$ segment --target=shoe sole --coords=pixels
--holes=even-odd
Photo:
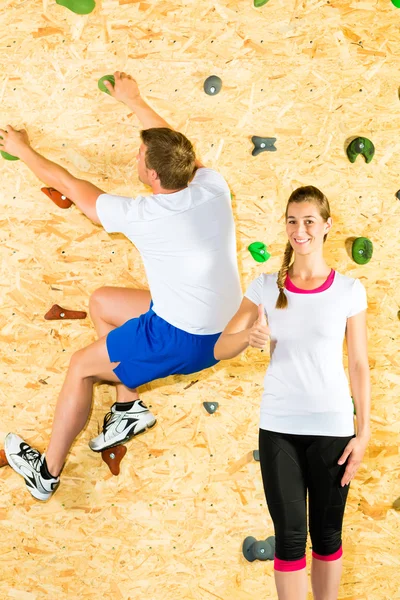
[[[154,428],[157,423],[156,419],[153,424],[149,425],[148,425],[143,429],[131,435],[129,435],[123,439],[119,441],[109,445],[101,448],[102,449],[94,449],[89,446],[89,447],[93,452],[100,453],[111,448],[121,445],[127,442],[135,437],[137,437],[147,432],[147,430]]]
[[[11,468],[18,474],[23,477],[27,488],[31,495],[36,499],[42,501],[46,501],[52,496],[54,492],[44,497],[40,492],[34,488],[30,487],[27,482],[24,473],[22,473],[18,466],[14,463],[12,457],[8,452],[7,443],[5,443],[4,448],[7,460]]]

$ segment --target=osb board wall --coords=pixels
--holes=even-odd
[[[399,599],[399,550],[400,514],[390,507],[400,493],[398,444],[400,431],[399,286],[399,241],[400,203],[394,195],[399,188],[399,12],[389,0],[306,2],[273,0],[257,11],[249,0],[166,2],[126,0],[100,0],[94,13],[80,17],[49,0],[4,0],[0,12],[1,40],[0,76],[1,126],[27,127],[34,148],[73,173],[115,194],[134,195],[144,191],[135,172],[139,125],[130,111],[97,90],[97,78],[120,68],[135,76],[148,103],[194,141],[204,163],[223,172],[233,192],[242,288],[261,272],[278,270],[285,242],[283,210],[293,188],[310,183],[321,188],[330,200],[335,225],[326,244],[326,261],[340,272],[362,279],[369,297],[369,351],[373,385],[373,435],[365,460],[351,489],[344,530],[344,575],[339,598],[357,600]],[[73,447],[58,493],[48,504],[36,503],[10,468],[1,470],[1,598],[22,600],[107,598],[112,600],[243,599],[275,597],[272,563],[246,563],[240,552],[244,536],[267,537],[273,529],[265,504],[259,470],[250,453],[257,447],[258,411],[267,356],[250,349],[244,356],[192,377],[175,377],[144,387],[142,396],[159,418],[157,428],[132,442],[117,479],[87,447],[115,395],[111,387],[96,388],[92,419]],[[54,406],[71,353],[95,339],[90,320],[75,322],[46,322],[42,317],[55,301],[70,309],[86,309],[90,294],[100,285],[143,286],[147,285],[138,251],[122,236],[108,235],[73,208],[65,212],[55,207],[40,191],[41,184],[23,164],[1,161],[0,276],[1,441],[9,430],[18,432],[40,449],[46,448]],[[361,156],[351,165],[345,155],[346,139],[359,135],[369,136],[377,148],[373,161],[367,165]],[[368,236],[374,243],[374,257],[366,267],[357,266],[348,255],[349,237]],[[277,152],[251,157],[251,135],[277,137]],[[266,242],[273,257],[263,266],[254,262],[246,247],[255,240]],[[223,89],[216,98],[204,95],[202,82],[213,73],[223,78]],[[219,411],[210,417],[201,406],[206,399],[220,402]]]

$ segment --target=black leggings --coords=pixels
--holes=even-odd
[[[349,486],[341,487],[340,482],[346,466],[336,464],[347,444],[355,436],[345,437],[335,437],[300,435],[278,433],[260,429],[259,436],[260,461],[264,488],[269,511],[274,524],[276,543],[275,557],[281,561],[298,561],[305,560],[307,533],[307,517],[306,498],[308,490],[309,514],[309,527],[314,556],[318,555],[323,560],[338,553],[341,549],[341,537],[344,512]]]

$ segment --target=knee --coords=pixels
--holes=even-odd
[[[70,359],[68,371],[71,373],[72,372],[75,378],[82,378],[86,376],[84,372],[84,349],[77,351],[72,355]]]
[[[108,288],[107,286],[102,286],[94,291],[91,295],[89,299],[89,310],[91,317],[96,316],[101,316],[102,313],[104,313],[105,302],[106,300]]]
[[[284,530],[280,531],[275,528],[276,557],[283,561],[296,561],[301,559],[305,556],[307,539],[307,530],[306,527],[293,530]]]
[[[316,534],[311,533],[311,539],[313,551],[314,554],[327,557],[334,555],[341,549],[342,544],[342,540],[341,531],[333,530],[328,530],[324,531],[320,531]]]

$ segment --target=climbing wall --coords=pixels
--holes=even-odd
[[[297,186],[312,184],[322,189],[331,203],[334,226],[326,244],[326,259],[332,267],[365,283],[369,299],[369,351],[372,379],[372,440],[356,480],[352,483],[344,530],[344,571],[340,599],[377,600],[400,598],[399,556],[400,514],[391,506],[400,493],[399,462],[400,422],[399,306],[400,302],[399,236],[400,203],[395,194],[400,187],[399,10],[388,0],[288,0],[273,0],[257,10],[250,0],[201,1],[99,0],[93,13],[82,17],[50,0],[3,0],[0,10],[1,43],[0,74],[1,126],[27,127],[34,149],[112,194],[133,195],[146,191],[137,179],[135,157],[140,138],[137,117],[97,89],[97,79],[118,69],[133,74],[149,104],[194,141],[203,163],[222,172],[232,189],[238,241],[238,257],[243,288],[260,273],[278,271],[286,239],[283,214],[288,196]],[[0,471],[0,552],[2,556],[0,598],[20,600],[64,599],[157,600],[250,600],[275,596],[272,562],[246,562],[241,553],[242,540],[249,534],[261,539],[273,533],[262,490],[259,466],[251,453],[257,446],[258,409],[268,356],[251,349],[243,356],[191,377],[173,377],[143,387],[142,397],[159,419],[156,428],[131,442],[116,478],[86,444],[96,434],[114,397],[113,387],[97,386],[90,422],[73,447],[58,492],[47,505],[35,502],[11,468]],[[87,310],[89,295],[101,285],[147,286],[139,253],[122,235],[108,235],[75,209],[60,210],[40,191],[41,183],[22,163],[0,160],[0,446],[8,430],[17,432],[42,451],[49,438],[54,407],[71,354],[96,338],[90,321],[45,321],[43,316],[54,302],[73,310]],[[368,165],[361,155],[352,165],[345,154],[348,141],[364,135],[375,144],[375,157]],[[360,235],[373,241],[374,253],[368,265],[358,266],[351,258],[351,241]],[[275,137],[277,151],[252,156],[253,136]],[[254,241],[264,242],[272,256],[265,264],[255,262],[246,247]],[[223,79],[219,95],[205,95],[202,82],[212,74]],[[210,415],[204,410],[203,401],[219,402],[218,411]]]

